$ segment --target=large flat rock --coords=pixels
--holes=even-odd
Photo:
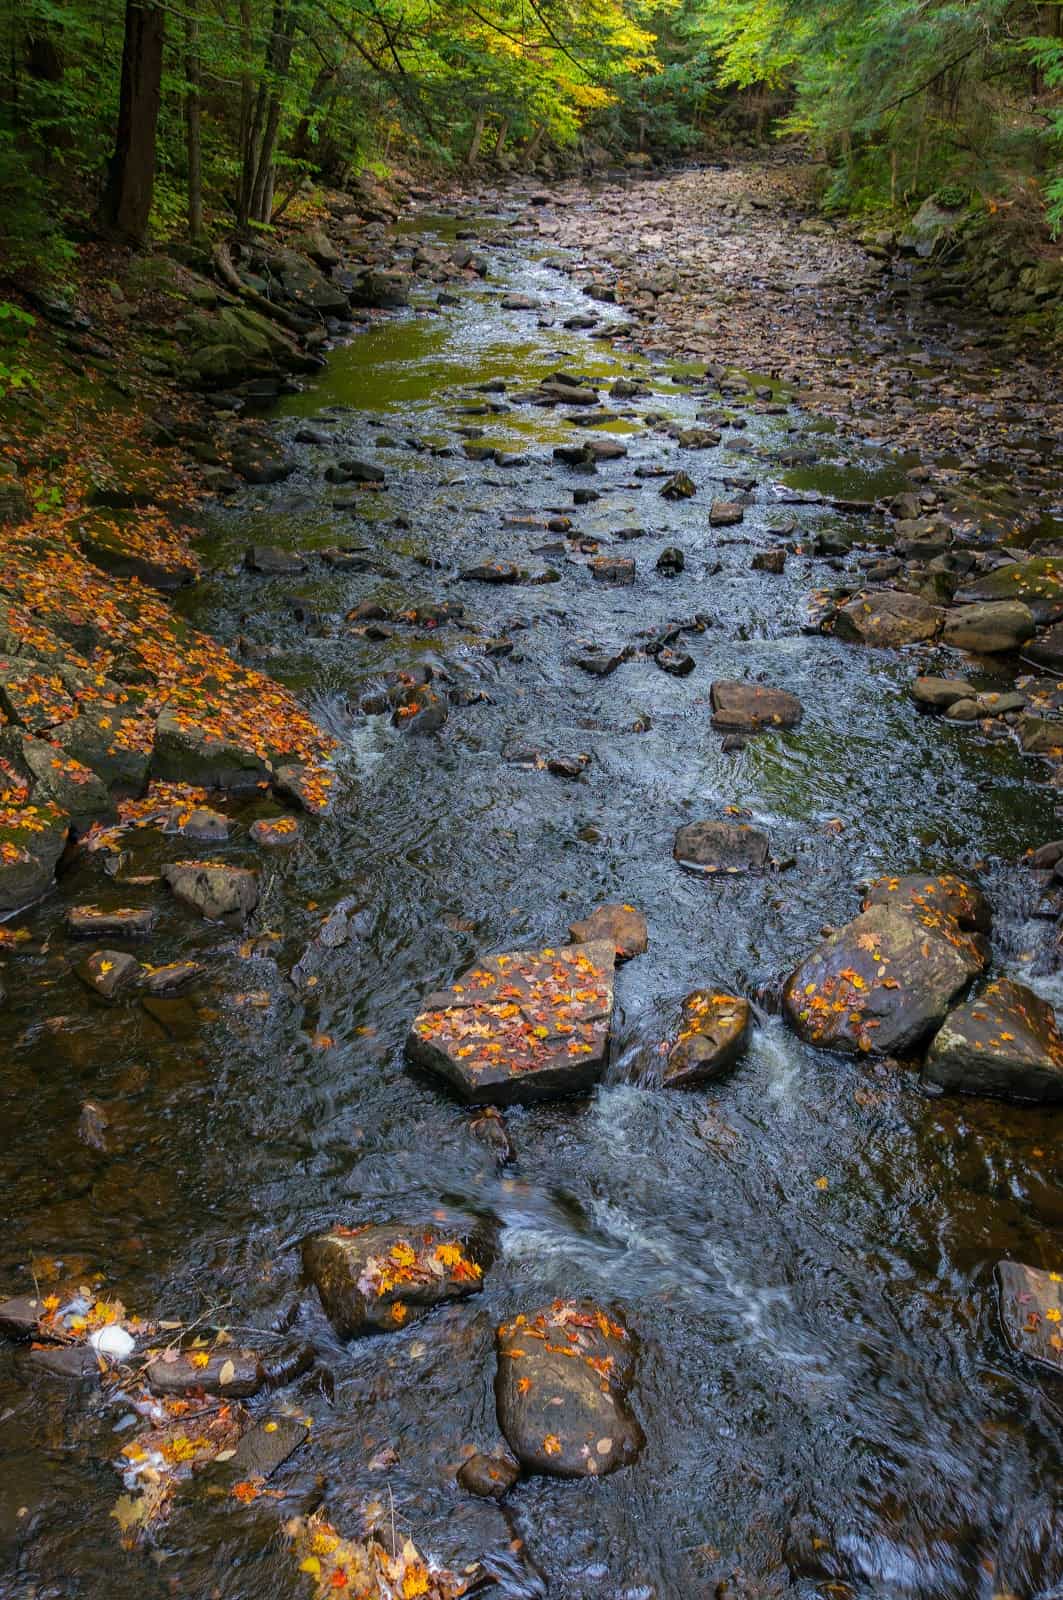
[[[769,842],[766,835],[748,825],[722,821],[704,820],[682,826],[676,832],[673,851],[676,861],[687,870],[707,874],[735,874],[762,869],[768,864]]]
[[[503,1104],[526,1101],[588,1089],[598,1079],[606,1061],[612,1016],[615,945],[601,939],[579,945],[509,953],[486,958],[450,988],[428,996],[405,1041],[408,1060],[446,1078],[467,1101]]]
[[[836,636],[847,641],[894,648],[933,639],[941,626],[942,610],[919,597],[900,591],[882,590],[861,592],[838,611],[831,626]]]

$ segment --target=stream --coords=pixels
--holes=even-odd
[[[262,904],[243,939],[163,904],[150,959],[206,961],[209,982],[162,1015],[90,1005],[63,950],[56,895],[22,919],[38,941],[1,1016],[5,1276],[98,1271],[144,1314],[296,1328],[316,1343],[322,1368],[295,1387],[311,1436],[269,1484],[283,1497],[243,1507],[204,1499],[176,1514],[149,1548],[122,1549],[112,1519],[122,1411],[26,1369],[14,1347],[0,1347],[0,1587],[4,1600],[298,1597],[308,1592],[279,1528],[286,1513],[325,1494],[332,1522],[356,1532],[374,1504],[433,1558],[459,1567],[494,1551],[501,1595],[590,1600],[846,1595],[858,1600],[1031,1600],[1063,1594],[1062,1394],[1007,1351],[996,1317],[991,1271],[1000,1257],[1055,1267],[1063,1225],[1057,1112],[922,1094],[914,1068],[836,1056],[801,1044],[777,1015],[779,982],[821,933],[857,912],[860,884],[884,872],[952,871],[980,882],[994,908],[993,969],[1063,999],[1050,925],[1033,920],[1021,854],[1059,833],[1055,789],[1012,741],[922,715],[906,691],[916,669],[950,671],[948,650],[871,651],[805,630],[809,599],[848,558],[810,554],[818,537],[867,550],[888,542],[882,517],[830,506],[904,489],[907,462],[820,424],[765,374],[718,447],[684,451],[665,430],[732,404],[698,366],[650,358],[562,324],[587,301],[543,245],[510,237],[506,217],[429,216],[403,226],[403,240],[438,242],[471,225],[491,271],[440,309],[431,294],[332,350],[325,369],[270,416],[298,471],[216,513],[200,548],[211,574],[178,602],[195,625],[255,652],[340,740],[338,807],[288,851],[257,855],[245,827],[279,808],[267,800],[224,802],[239,827],[223,858],[260,867]],[[423,996],[454,981],[482,953],[564,943],[568,924],[603,902],[630,902],[648,918],[650,950],[619,970],[611,1064],[592,1095],[506,1111],[517,1159],[500,1170],[456,1099],[403,1062],[403,1040]],[[464,1450],[495,1448],[494,1327],[556,1294],[621,1306],[640,1348],[632,1402],[647,1439],[638,1462],[601,1482],[523,1478],[501,1506],[468,1498],[453,1481]],[[389,1335],[341,1344],[300,1282],[299,1241],[316,1226],[444,1213],[496,1222],[500,1251],[480,1294]],[[757,1002],[752,1046],[728,1076],[687,1093],[660,1087],[660,1050],[690,989],[710,984]],[[693,877],[672,860],[677,826],[731,814],[767,833],[775,868],[762,875]],[[727,753],[709,721],[711,682],[755,678],[798,695],[804,721]],[[453,691],[445,726],[422,738],[358,707],[391,673],[423,665]],[[677,643],[696,663],[689,677],[670,676],[639,652],[599,679],[573,662],[588,646],[621,647],[697,617]],[[515,398],[558,370],[591,379],[617,417],[590,427]],[[358,630],[343,618],[364,600],[403,610],[460,602],[460,620]],[[240,565],[249,544],[285,547],[311,557],[305,575],[261,577]],[[63,894],[118,904],[98,857],[83,857],[63,880]],[[629,453],[583,474],[552,458],[554,447],[616,439]],[[340,491],[322,474],[338,454],[383,467],[385,485]],[[457,576],[484,557],[515,564],[542,581],[486,585]],[[138,874],[174,857],[174,842],[143,829],[126,844]],[[596,582],[586,563],[592,553],[634,558],[632,586]],[[639,467],[689,472],[698,494],[671,502]],[[329,570],[312,553],[339,545],[362,550],[366,571]],[[782,575],[750,569],[753,554],[786,541],[798,544]],[[109,1111],[103,1147],[78,1135],[86,1099]],[[740,525],[710,528],[709,503],[740,498],[750,483]],[[464,458],[467,441],[512,453],[514,465]],[[337,905],[352,913],[335,947],[318,935]],[[554,775],[546,761],[585,755],[578,781]],[[549,311],[504,311],[501,293],[532,296]],[[789,473],[779,458],[805,446],[816,461]],[[685,554],[677,576],[655,565],[668,546]],[[585,546],[546,524],[565,516]],[[609,401],[617,378],[638,393]],[[295,443],[309,425],[328,442]]]

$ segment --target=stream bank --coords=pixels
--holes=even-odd
[[[858,914],[861,882],[909,872],[977,879],[992,910],[992,969],[1056,997],[1054,921],[1033,915],[1050,887],[1021,858],[1059,831],[1050,770],[1020,750],[1027,670],[1009,649],[971,658],[941,637],[965,584],[991,578],[1002,540],[1049,538],[1058,489],[1051,452],[1020,441],[1051,426],[1057,401],[1035,359],[1016,369],[1024,417],[997,414],[992,334],[890,317],[879,305],[849,346],[848,246],[808,232],[810,283],[794,294],[792,216],[721,196],[695,247],[723,270],[714,333],[694,331],[693,278],[655,292],[602,262],[640,229],[695,228],[686,177],[675,182],[546,197],[531,212],[499,194],[493,218],[461,210],[405,224],[398,247],[432,256],[467,231],[487,270],[363,334],[269,418],[269,439],[292,470],[215,513],[198,552],[208,575],[177,598],[180,620],[264,663],[337,742],[335,810],[266,862],[249,844],[258,802],[223,801],[228,838],[195,844],[207,859],[257,867],[259,909],[238,931],[194,921],[152,881],[188,847],[154,826],[128,830],[64,874],[63,900],[152,906],[151,961],[196,961],[203,974],[174,1010],[86,1003],[54,899],[25,913],[3,1025],[11,1059],[5,1180],[20,1201],[4,1250],[11,1289],[101,1270],[133,1306],[297,1331],[324,1369],[296,1380],[292,1402],[314,1427],[253,1503],[200,1499],[146,1548],[121,1548],[111,1518],[122,1413],[27,1374],[14,1348],[4,1349],[6,1527],[22,1585],[81,1592],[306,1593],[278,1522],[321,1496],[347,1536],[394,1516],[423,1550],[459,1566],[494,1551],[503,1590],[577,1596],[812,1593],[1037,1596],[1057,1584],[1058,1429],[1051,1384],[1001,1337],[992,1273],[1000,1257],[1053,1268],[1061,1219],[1052,1109],[921,1093],[911,1061],[823,1052],[779,1017],[781,981],[822,937]],[[569,928],[602,902],[638,907],[649,943],[616,973],[611,1050],[592,1091],[504,1113],[516,1159],[503,1167],[459,1101],[403,1060],[412,1021],[489,953],[565,948]],[[637,1461],[592,1482],[522,1476],[499,1510],[454,1483],[463,1455],[501,1450],[494,1393],[497,1325],[578,1296],[621,1311],[639,1352],[630,1401],[643,1440]],[[480,1291],[377,1338],[344,1342],[301,1286],[304,1237],[439,1211],[486,1225],[498,1241]],[[675,1039],[686,998],[703,987],[753,1003],[748,1047],[727,1075],[682,1093],[662,1083],[662,1044]],[[684,870],[678,832],[709,820],[767,840],[755,871],[709,877]],[[867,587],[926,605],[920,640],[898,650],[858,644]],[[801,712],[744,734],[719,685],[785,690]],[[913,681],[963,677],[977,710],[971,722],[926,712]],[[910,415],[892,416],[889,383],[907,364]],[[846,383],[807,384],[820,352]],[[107,1124],[86,1140],[84,1102],[101,1107]],[[979,695],[1020,694],[998,717]]]

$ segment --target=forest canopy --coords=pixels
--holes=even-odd
[[[1023,206],[1055,228],[1063,221],[1063,2],[1017,5],[1008,0],[388,0],[54,0],[7,0],[0,113],[0,194],[7,273],[30,268],[61,276],[74,237],[87,225],[133,243],[178,234],[198,239],[220,228],[269,227],[307,182],[341,183],[357,169],[500,166],[527,169],[583,160],[589,147],[667,160],[721,149],[736,136],[803,139],[829,167],[826,203],[856,211],[913,204],[941,187],[986,208]]]

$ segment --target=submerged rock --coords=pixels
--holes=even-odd
[[[65,930],[70,938],[100,938],[112,936],[127,937],[144,936],[150,933],[154,925],[155,913],[151,907],[118,908],[105,910],[93,905],[69,906],[65,918]]]
[[[953,919],[936,911],[882,904],[874,905],[832,935],[802,961],[786,981],[782,997],[787,1018],[800,1037],[818,1046],[884,1055],[907,1052],[939,1027],[953,1001],[984,967],[986,958],[977,939],[963,932]]]
[[[769,842],[765,834],[745,824],[706,820],[682,826],[676,831],[673,853],[680,865],[690,870],[709,874],[718,873],[733,874],[765,868],[769,855]]]
[[[721,732],[757,732],[773,727],[788,729],[797,725],[803,717],[803,706],[797,697],[785,691],[752,682],[716,680],[711,686],[712,726]]]
[[[448,1079],[468,1101],[503,1104],[530,1100],[587,1089],[598,1079],[607,1056],[613,1004],[614,945],[602,940],[581,945],[510,953],[486,958],[449,989],[428,996],[405,1041],[408,1060]]]
[[[468,1493],[484,1498],[502,1499],[520,1476],[518,1464],[506,1457],[477,1454],[466,1460],[456,1474],[459,1485]]]
[[[995,1268],[999,1298],[1000,1318],[1006,1340],[1016,1354],[1059,1372],[1063,1372],[1063,1272],[1047,1271],[1013,1261],[1000,1261]]]
[[[596,908],[590,915],[571,924],[569,928],[569,937],[573,945],[606,941],[613,945],[618,965],[644,953],[648,947],[648,930],[645,917],[632,905],[609,903]]]
[[[702,1082],[719,1075],[735,1064],[747,1046],[751,1022],[751,1009],[746,999],[705,989],[694,991],[683,1000],[680,1031],[669,1047],[661,1079],[665,1087],[682,1087]]]
[[[303,1242],[302,1257],[305,1274],[317,1289],[326,1315],[343,1338],[375,1331],[391,1331],[421,1317],[437,1303],[479,1292],[489,1255],[483,1235],[473,1226],[454,1231],[432,1224],[383,1223],[352,1227],[337,1226]]]
[[[242,924],[258,904],[257,875],[252,870],[211,862],[185,861],[163,865],[160,873],[178,900],[210,921],[228,920]]]
[[[634,1461],[644,1442],[642,1431],[627,1403],[627,1392],[634,1369],[635,1353],[631,1336],[619,1318],[589,1301],[563,1301],[502,1323],[498,1330],[498,1363],[495,1388],[499,1427],[522,1467],[527,1471],[568,1478],[606,1475]]]
[[[1063,1102],[1063,1042],[1053,1008],[1025,985],[1004,978],[988,985],[981,995],[952,1010],[931,1043],[922,1074],[922,1083],[941,1089],[1024,1102],[1049,1103]]]

